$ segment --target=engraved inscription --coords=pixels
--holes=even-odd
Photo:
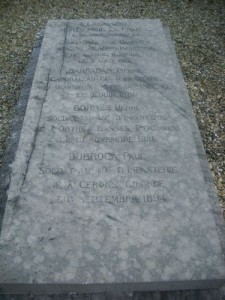
[[[179,170],[173,158],[166,163],[155,161],[154,156],[155,151],[169,151],[164,146],[164,141],[171,140],[171,148],[181,132],[180,127],[167,108],[167,97],[163,94],[172,87],[171,83],[145,70],[145,66],[138,61],[144,55],[154,64],[154,60],[157,54],[150,38],[140,38],[140,32],[145,33],[141,27],[128,27],[126,23],[120,22],[109,24],[102,21],[103,26],[99,26],[98,22],[80,21],[76,26],[71,24],[65,29],[65,39],[63,44],[59,43],[58,54],[63,56],[63,61],[60,67],[60,72],[51,73],[49,77],[49,87],[59,101],[58,110],[46,114],[44,118],[47,122],[44,128],[40,126],[38,130],[49,136],[48,145],[61,147],[64,154],[62,164],[54,166],[45,165],[44,159],[39,168],[39,175],[51,177],[52,204],[67,203],[72,206],[79,202],[89,205],[110,203],[128,205],[129,203],[152,204],[156,205],[166,203],[171,200],[167,192],[167,182],[169,177],[173,178]],[[161,111],[154,103],[158,101],[162,103]],[[43,83],[37,85],[42,90]],[[113,36],[113,40],[106,37]]]

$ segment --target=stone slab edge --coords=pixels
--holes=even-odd
[[[221,294],[214,290],[206,291],[197,291],[199,290],[191,291],[192,290],[183,292],[182,291],[170,292],[145,292],[125,293],[120,293],[114,292],[113,294],[99,293],[94,295],[86,293],[84,294],[79,294],[73,293],[69,294],[65,294],[37,295],[20,295],[22,296],[16,295],[17,296],[8,295],[0,296],[0,300],[13,300],[11,299],[18,300],[224,300]]]
[[[9,187],[11,180],[11,165],[15,158],[16,153],[19,141],[24,118],[29,97],[34,75],[40,51],[44,32],[38,32],[36,35],[35,41],[33,49],[28,65],[21,92],[16,107],[15,112],[15,116],[13,120],[11,133],[7,140],[7,143],[2,166],[0,170],[0,234],[1,232],[3,218],[7,200],[7,191]]]

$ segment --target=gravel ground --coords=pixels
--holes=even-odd
[[[0,0],[0,114],[0,167],[6,146],[6,140],[11,128],[11,123],[22,85],[26,69],[37,31],[42,31],[48,19],[108,18],[159,18],[170,30],[189,92],[190,96],[212,172],[215,180],[217,190],[222,206],[225,212],[225,98],[225,0],[210,1],[200,0],[154,0],[94,0],[90,1],[84,0]],[[71,296],[65,297],[23,297],[0,296],[1,299],[31,299],[35,300],[46,299],[93,299],[84,297]],[[157,295],[154,299],[175,299],[174,297],[162,298]],[[139,299],[153,299],[145,296]],[[190,299],[186,296],[181,299]],[[197,295],[195,299],[200,299]]]
[[[2,161],[6,144],[6,139],[10,132],[15,105],[18,99],[23,80],[35,37],[36,32],[43,29],[48,19],[108,18],[160,18],[164,25],[169,28],[172,36],[191,99],[212,173],[214,177],[217,190],[224,212],[225,210],[225,107],[225,36],[225,0],[210,1],[200,0],[160,0],[94,0],[90,1],[80,0],[1,0],[0,5],[0,67],[0,165]]]

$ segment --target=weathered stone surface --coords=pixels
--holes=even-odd
[[[51,292],[97,292],[106,291],[163,290],[218,287],[224,282],[225,274],[222,238],[222,221],[216,197],[189,99],[168,34],[157,20],[95,20],[61,21],[48,22],[31,91],[16,158],[12,166],[12,175],[2,229],[0,245],[0,279],[2,292],[16,291]]]

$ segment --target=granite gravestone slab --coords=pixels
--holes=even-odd
[[[185,86],[168,33],[163,28],[159,20],[62,20],[48,22],[34,78],[15,161],[12,165],[12,173],[0,240],[0,293],[15,292],[86,292],[152,290],[165,290],[219,287],[225,280],[225,269],[223,251],[222,220],[196,123]]]

